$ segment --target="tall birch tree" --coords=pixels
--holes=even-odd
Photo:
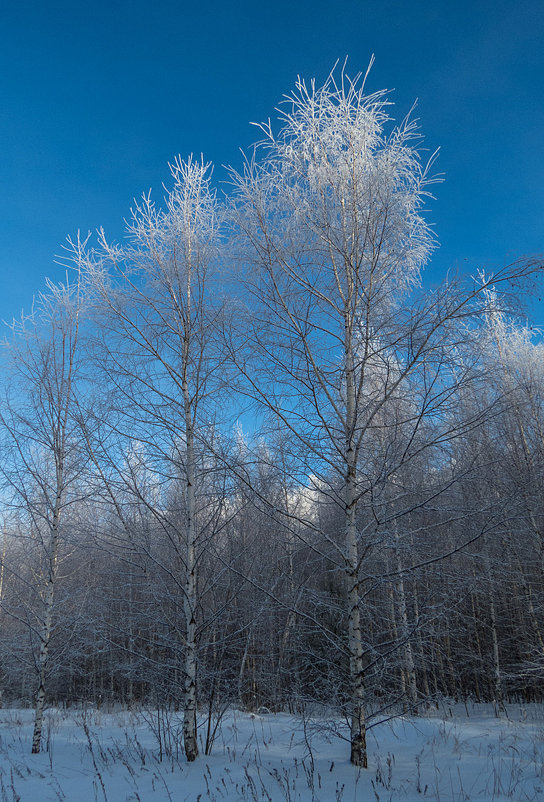
[[[357,766],[367,766],[365,706],[365,652],[362,571],[371,549],[384,537],[394,540],[394,519],[387,513],[378,520],[376,511],[383,507],[376,493],[421,450],[452,438],[447,416],[455,402],[455,388],[474,377],[470,359],[461,350],[469,336],[467,319],[476,315],[482,285],[464,287],[453,282],[426,294],[420,290],[420,273],[433,248],[433,235],[423,213],[429,190],[431,161],[422,162],[416,123],[408,117],[399,126],[391,127],[386,93],[365,94],[365,79],[349,80],[343,71],[336,80],[332,74],[322,87],[299,80],[281,108],[279,132],[268,123],[261,126],[264,137],[240,172],[233,171],[235,220],[238,227],[240,254],[246,265],[244,302],[246,306],[245,351],[233,340],[232,355],[245,379],[245,390],[274,421],[281,421],[299,463],[295,472],[301,483],[315,482],[339,510],[343,523],[343,539],[329,538],[329,559],[343,575],[345,584],[349,686],[346,696],[351,729],[351,761]],[[405,417],[386,413],[388,409],[398,409],[401,398],[411,399]],[[430,441],[420,437],[425,424],[433,433]],[[398,503],[384,506],[398,511]]]
[[[350,688],[351,760],[355,765],[367,765],[364,699],[364,651],[361,633],[360,566],[364,548],[357,531],[357,511],[363,492],[359,477],[359,464],[365,438],[384,402],[412,370],[415,356],[393,375],[389,369],[390,353],[399,337],[399,303],[416,281],[432,247],[432,235],[420,212],[430,179],[414,145],[416,126],[408,120],[388,134],[383,130],[388,120],[385,94],[364,95],[364,80],[349,81],[343,73],[338,84],[332,76],[321,89],[300,81],[284,107],[279,135],[268,125],[263,126],[265,140],[241,173],[235,175],[238,218],[245,255],[253,270],[248,282],[252,297],[271,314],[258,317],[265,336],[253,328],[250,340],[263,362],[256,372],[245,371],[253,393],[282,420],[324,474],[329,469],[341,476],[341,489],[335,501],[343,510],[344,538],[337,557],[343,568],[346,583]],[[376,393],[368,376],[372,365],[383,364],[387,378]]]
[[[149,510],[170,539],[180,563],[178,585],[182,593],[185,621],[183,671],[185,678],[183,737],[187,760],[192,761],[198,756],[197,727],[197,671],[198,565],[209,529],[210,511],[202,515],[206,503],[201,496],[206,468],[204,455],[206,438],[211,436],[226,384],[216,329],[221,315],[222,299],[216,269],[220,219],[219,205],[210,184],[210,166],[190,159],[171,164],[173,187],[167,192],[163,209],[155,205],[149,194],[135,204],[128,226],[129,245],[109,244],[103,231],[97,248],[81,256],[77,247],[75,256],[89,282],[103,336],[97,352],[101,354],[104,376],[113,379],[116,416],[115,433],[121,432],[130,450],[136,442],[146,458],[146,474],[154,474],[157,491]],[[166,498],[183,497],[174,518],[168,516]],[[111,459],[119,478],[123,479],[117,454]],[[145,495],[140,489],[139,502],[145,501]]]

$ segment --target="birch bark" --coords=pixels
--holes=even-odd
[[[53,624],[53,612],[58,565],[59,545],[59,530],[62,496],[62,491],[59,487],[57,494],[51,530],[48,560],[48,571],[44,595],[44,616],[42,630],[40,634],[40,648],[38,658],[38,687],[35,705],[35,716],[32,743],[32,754],[40,753],[44,710],[46,697],[46,681],[49,653],[49,649]]]
[[[197,730],[197,695],[196,688],[197,666],[196,643],[196,609],[197,597],[196,550],[195,460],[193,419],[191,403],[187,379],[187,373],[185,368],[182,383],[184,404],[186,447],[186,512],[187,537],[185,565],[186,575],[184,599],[184,609],[186,629],[184,722],[183,728],[185,753],[189,762],[194,761],[198,755]],[[188,356],[189,334],[185,337],[186,349],[184,355],[185,364]],[[190,305],[190,276],[189,274],[187,292]]]

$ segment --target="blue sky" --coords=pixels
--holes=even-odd
[[[43,288],[44,277],[61,278],[61,270],[53,262],[67,236],[103,225],[113,238],[121,237],[131,199],[152,186],[159,197],[174,155],[202,154],[216,164],[216,179],[224,177],[223,164],[240,164],[239,147],[248,147],[258,134],[248,123],[268,118],[298,75],[323,81],[336,60],[348,56],[348,72],[364,71],[373,52],[376,60],[368,82],[368,90],[392,89],[393,114],[400,119],[418,98],[417,112],[428,149],[441,148],[436,170],[445,174],[429,213],[441,245],[428,272],[438,277],[449,268],[497,267],[524,254],[544,253],[544,2],[540,0],[503,1],[343,0],[276,0],[270,3],[160,0],[153,2],[27,2],[23,0],[3,10],[0,31],[0,289],[0,319],[11,319],[30,306],[33,294]]]

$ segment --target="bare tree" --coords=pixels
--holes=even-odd
[[[78,485],[84,461],[80,447],[74,415],[76,386],[81,374],[81,362],[78,348],[81,308],[80,287],[78,282],[72,285],[49,285],[49,292],[39,296],[33,313],[13,326],[13,335],[6,349],[11,379],[1,420],[6,438],[7,459],[2,462],[2,472],[8,488],[12,507],[21,511],[28,528],[27,536],[40,546],[41,554],[38,580],[41,609],[36,611],[37,623],[33,630],[40,644],[37,659],[38,687],[35,702],[35,720],[32,747],[33,754],[39,752],[40,748],[50,645],[54,626],[53,616],[62,538],[62,526],[67,507],[80,498]]]
[[[128,227],[129,246],[110,245],[101,231],[99,247],[82,255],[76,242],[74,257],[88,279],[104,336],[100,347],[104,377],[112,378],[117,412],[114,430],[132,450],[135,443],[144,458],[146,475],[154,475],[155,492],[152,499],[140,488],[125,454],[124,463],[118,451],[110,460],[118,482],[125,479],[174,546],[179,564],[185,619],[185,648],[184,747],[189,762],[198,756],[196,724],[197,694],[197,670],[198,564],[217,513],[203,493],[210,464],[206,462],[206,441],[213,436],[216,417],[224,402],[226,379],[216,330],[222,311],[222,293],[216,269],[220,219],[219,207],[210,185],[209,164],[177,161],[171,167],[174,184],[165,197],[165,209],[158,209],[147,194],[134,208]],[[183,494],[175,489],[182,482]],[[116,510],[123,517],[119,503]]]
[[[347,651],[349,658],[349,716],[351,723],[351,762],[366,767],[365,666],[369,661],[362,632],[362,568],[380,537],[394,542],[394,520],[405,511],[395,499],[395,476],[425,448],[435,448],[454,437],[450,415],[457,388],[475,378],[474,360],[463,346],[470,338],[470,320],[478,320],[478,299],[486,282],[465,286],[451,282],[427,294],[419,291],[420,272],[432,249],[434,239],[422,213],[431,179],[417,149],[417,126],[408,118],[388,133],[387,96],[382,92],[365,96],[363,79],[349,80],[343,71],[337,82],[332,75],[322,87],[300,81],[281,109],[281,127],[277,135],[269,123],[262,126],[265,137],[241,172],[232,174],[235,190],[234,215],[239,231],[241,255],[247,265],[245,351],[233,339],[232,354],[246,380],[246,393],[285,427],[298,453],[298,474],[302,482],[315,481],[342,513],[343,541],[330,539],[329,559],[343,572],[346,587]]]

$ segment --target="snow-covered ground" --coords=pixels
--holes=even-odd
[[[0,802],[47,802],[52,799],[73,802],[215,802],[243,800],[270,802],[379,802],[422,799],[463,802],[474,800],[544,800],[544,707],[509,707],[508,717],[496,718],[490,708],[479,706],[465,708],[446,706],[440,713],[414,718],[405,717],[374,727],[369,733],[369,769],[360,771],[349,765],[345,726],[316,719],[307,721],[284,714],[251,715],[235,711],[228,712],[220,723],[211,756],[202,755],[190,766],[176,750],[176,733],[181,719],[172,713],[166,721],[155,713],[47,711],[42,754],[31,756],[32,710],[0,709]],[[200,732],[205,737],[205,722],[201,721]]]

